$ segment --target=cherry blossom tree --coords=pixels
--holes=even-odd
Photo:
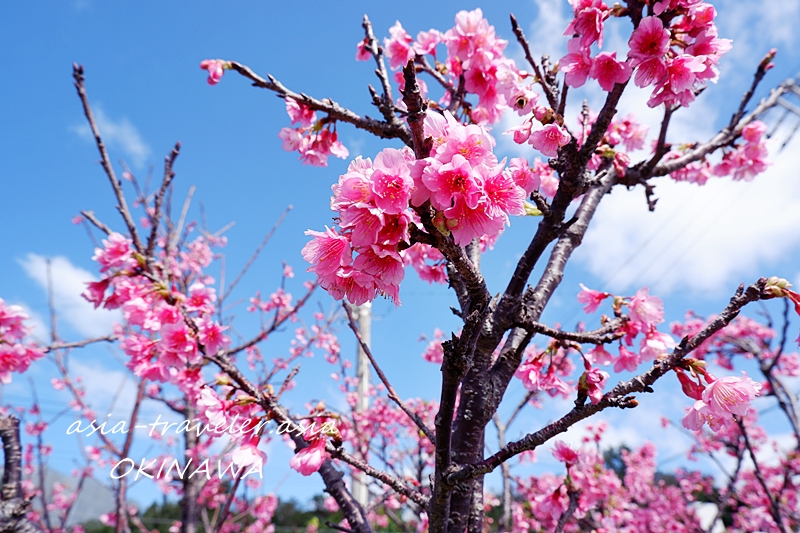
[[[711,529],[722,524],[736,531],[795,531],[800,525],[796,492],[800,471],[800,410],[787,380],[800,374],[798,354],[790,351],[789,317],[792,305],[800,315],[800,296],[783,277],[765,277],[734,289],[730,301],[714,316],[687,315],[686,321],[665,327],[663,301],[645,286],[628,296],[583,287],[576,297],[588,315],[604,311],[594,325],[572,331],[539,321],[604,197],[614,188],[643,189],[649,209],[656,209],[656,181],[665,177],[702,186],[711,179],[752,180],[768,166],[763,116],[791,86],[783,83],[758,103],[751,100],[776,54],[768,51],[728,123],[710,139],[667,143],[670,121],[718,78],[717,64],[732,42],[717,34],[714,5],[696,0],[631,0],[609,7],[600,0],[570,0],[574,16],[564,31],[568,53],[554,63],[545,55],[538,61],[514,16],[510,28],[527,62],[519,66],[508,54],[509,44],[478,10],[457,12],[453,28],[409,34],[398,21],[381,43],[365,15],[355,60],[374,62],[379,89],[368,87],[380,119],[361,115],[331,100],[295,91],[235,60],[209,59],[200,63],[213,86],[230,70],[282,98],[291,123],[277,132],[285,150],[297,151],[303,164],[325,167],[329,157],[351,158],[336,129],[347,124],[396,143],[375,154],[356,155],[331,187],[332,226],[310,230],[302,255],[316,279],[296,301],[289,293],[290,268],[269,298],[253,295],[249,311],[262,315],[263,328],[236,344],[231,338],[233,324],[223,304],[240,277],[227,287],[208,272],[225,237],[187,220],[188,202],[175,222],[167,210],[180,144],[167,155],[158,189],[145,191],[127,169],[120,181],[95,123],[80,66],[74,68],[75,83],[125,229],[118,231],[85,210],[81,219],[105,235],[94,256],[102,279],[89,285],[83,296],[97,307],[121,310],[123,319],[112,336],[69,343],[54,334],[49,345],[29,342],[21,310],[0,301],[0,375],[5,382],[48,354],[62,375],[53,386],[67,390],[86,422],[94,417],[63,354],[96,341],[117,343],[139,390],[129,418],[132,427],[144,397],[164,403],[185,424],[225,425],[239,419],[253,423],[232,436],[186,431],[181,469],[215,456],[229,456],[237,471],[231,488],[212,476],[162,475],[164,461],[129,466],[152,475],[161,490],[182,495],[183,519],[174,527],[188,533],[269,530],[277,501],[274,495],[248,500],[238,490],[248,470],[267,459],[261,446],[271,435],[253,428],[273,427],[294,451],[290,466],[302,475],[319,475],[329,510],[342,512],[343,520],[329,528],[361,533],[389,527],[438,533],[497,531],[703,531],[695,504],[701,497],[717,506]],[[436,333],[422,357],[440,366],[442,378],[438,399],[400,398],[357,328],[350,308],[384,296],[399,306],[407,266],[429,283],[446,283],[453,291],[460,330]],[[653,444],[621,452],[622,472],[612,470],[601,452],[605,423],[591,424],[581,446],[569,446],[558,437],[580,422],[608,409],[632,409],[668,375],[675,376],[687,398],[682,428],[697,441],[691,452],[734,461],[722,487],[698,472],[677,471],[674,484],[657,474]],[[0,421],[6,461],[1,519],[10,529],[60,531],[67,526],[49,523],[48,512],[25,514],[25,497],[38,497],[33,484],[23,493],[17,423],[11,414]],[[330,365],[350,410],[334,410],[322,402],[292,412],[281,400],[298,378],[300,357],[317,353]],[[516,216],[538,217],[538,224],[504,289],[493,296],[481,272],[481,258]],[[357,410],[356,382],[331,327],[342,317],[379,376],[368,410]],[[758,453],[776,445],[760,424],[752,400],[771,395],[792,429],[795,450],[766,465]],[[572,408],[513,442],[505,438],[522,409],[541,408],[556,396],[573,401]],[[616,107],[625,91],[646,91],[648,106],[664,111],[660,128],[653,139],[634,116],[619,117]],[[512,474],[510,460],[528,461],[548,442],[564,471],[531,477]],[[134,432],[121,441],[104,437],[88,453],[88,463],[119,466],[130,454]],[[104,519],[120,533],[146,528],[126,500],[126,477],[116,480],[117,511]],[[267,363],[263,354],[269,334],[294,322],[299,323],[289,354]],[[750,303],[779,298],[787,305],[778,325],[739,316]],[[334,314],[312,313],[305,305],[318,286],[343,305]],[[523,400],[504,421],[498,410],[515,378],[527,389]],[[495,134],[508,134],[531,155],[500,160]],[[370,477],[370,504],[357,501],[346,480],[358,472]],[[628,34],[626,51],[602,51],[607,24]],[[602,91],[604,102],[597,111],[572,96],[583,85]],[[500,495],[486,489],[484,476],[499,469],[504,483]],[[730,372],[745,358],[759,375]],[[134,190],[138,222],[126,199],[126,187]],[[501,118],[517,115],[508,132],[498,131]],[[69,511],[70,497],[63,497],[52,508]],[[486,454],[488,437],[498,437],[494,453]],[[47,424],[30,427],[31,436],[42,436]]]

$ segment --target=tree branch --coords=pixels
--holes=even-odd
[[[157,234],[160,223],[161,215],[161,211],[165,195],[175,175],[172,169],[180,150],[181,144],[177,142],[171,152],[165,159],[165,164],[164,173],[161,185],[154,199],[154,210],[151,219],[151,231],[149,236],[145,253],[145,257],[152,262],[153,255],[157,241]]]
[[[395,402],[402,411],[409,417],[428,439],[432,444],[435,443],[435,437],[433,433],[425,424],[419,415],[410,410],[400,398],[377,363],[369,347],[364,341],[356,324],[351,311],[349,304],[343,301],[342,305],[347,315],[350,328],[356,337],[357,341],[375,369],[381,381],[385,386],[387,390],[389,399]]]
[[[351,124],[357,128],[365,130],[381,138],[397,138],[403,141],[406,145],[411,146],[412,142],[408,129],[402,122],[392,124],[367,117],[362,117],[350,110],[341,106],[331,99],[320,100],[301,93],[297,93],[290,90],[269,74],[267,80],[254,73],[249,67],[234,61],[230,61],[231,68],[252,81],[254,86],[276,92],[281,98],[290,98],[311,109],[327,113],[331,119]]]
[[[531,55],[530,46],[514,15],[512,13],[510,16],[512,30],[523,49],[526,59],[533,69],[537,80],[542,88],[551,109],[555,111],[559,108],[556,94],[552,87],[546,81],[538,65]]]
[[[78,94],[82,103],[85,115],[88,121],[98,149],[101,156],[101,163],[114,191],[117,201],[117,208],[124,220],[133,241],[134,246],[141,255],[145,250],[139,237],[137,229],[126,202],[122,189],[121,183],[116,176],[105,146],[95,121],[84,85],[84,71],[82,65],[73,64],[73,76]]]
[[[583,344],[605,344],[610,343],[622,337],[624,333],[618,331],[621,326],[627,321],[627,317],[622,317],[613,319],[597,330],[586,332],[572,332],[555,329],[538,322],[534,321],[528,317],[518,319],[520,320],[513,325],[519,327],[531,333],[539,333],[554,339],[564,341],[571,341]]]
[[[639,404],[630,394],[652,391],[651,384],[678,365],[683,358],[693,351],[712,335],[726,326],[737,316],[741,308],[750,303],[769,296],[763,293],[767,280],[763,277],[745,290],[741,285],[728,305],[719,315],[694,336],[684,338],[671,354],[662,359],[657,360],[649,370],[625,382],[620,382],[596,404],[576,406],[568,413],[558,420],[533,433],[528,434],[520,440],[509,444],[490,457],[477,464],[463,466],[447,476],[447,484],[453,484],[487,474],[509,459],[527,450],[532,450],[559,434],[565,432],[574,424],[609,407],[630,408]]]

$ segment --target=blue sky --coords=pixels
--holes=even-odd
[[[115,162],[123,158],[141,178],[152,164],[158,177],[165,155],[178,139],[184,145],[177,163],[176,204],[180,204],[191,184],[197,187],[191,215],[199,219],[199,201],[204,205],[210,229],[235,221],[225,253],[229,272],[240,268],[287,205],[295,206],[232,300],[249,298],[256,290],[268,293],[277,286],[284,259],[299,273],[289,290],[300,295],[305,266],[299,252],[306,240],[303,231],[331,224],[330,187],[348,163],[334,158],[327,169],[305,167],[281,148],[276,132],[289,123],[281,101],[229,72],[217,87],[209,87],[198,65],[205,58],[237,59],[263,75],[268,71],[292,89],[334,99],[360,113],[374,115],[366,85],[375,83],[371,64],[354,62],[355,43],[362,38],[361,16],[368,12],[379,37],[398,19],[411,34],[434,27],[446,31],[458,10],[478,7],[457,2],[346,2],[310,4],[226,2],[125,4],[82,0],[52,4],[44,11],[24,2],[0,5],[0,43],[7,71],[0,101],[0,180],[4,188],[0,219],[6,229],[0,237],[0,298],[25,306],[38,320],[47,321],[43,260],[53,258],[62,337],[73,340],[107,331],[114,316],[92,312],[76,295],[95,268],[91,260],[93,248],[82,227],[69,222],[81,210],[92,210],[114,229],[122,228],[93,144],[85,138],[83,115],[70,78],[73,61],[85,65],[88,91]],[[616,191],[606,200],[544,318],[571,327],[584,317],[575,299],[579,284],[629,295],[644,284],[665,300],[668,322],[680,319],[689,307],[704,315],[720,310],[738,284],[775,273],[800,285],[797,141],[777,156],[773,167],[753,183],[713,182],[704,187],[660,181],[656,192],[661,199],[655,213],[648,213],[642,190]],[[670,141],[688,142],[709,137],[733,112],[761,56],[774,45],[780,52],[759,93],[800,70],[800,49],[794,29],[800,21],[800,0],[775,3],[732,0],[718,3],[720,36],[733,38],[734,49],[721,62],[722,77],[689,110],[677,113]],[[403,307],[376,301],[373,349],[401,396],[438,397],[439,369],[422,361],[420,335],[458,327],[448,308],[454,299],[445,288],[428,286],[409,272],[401,290]],[[480,6],[501,37],[511,37],[507,14],[513,10],[531,39],[534,56],[546,52],[558,59],[565,47],[566,0],[537,0]],[[614,441],[638,444],[648,437],[662,444],[661,460],[685,449],[688,441],[675,433],[659,433],[656,413],[665,409],[676,420],[689,402],[665,382],[657,394],[643,400],[638,413],[609,413]],[[123,378],[116,355],[101,346],[72,356],[76,371],[83,373],[100,412]],[[535,219],[517,219],[483,263],[492,292],[500,292],[535,224]],[[322,490],[320,482],[288,471],[288,451],[277,441],[270,450],[266,489],[301,498]],[[326,377],[331,370],[321,361],[306,361],[293,406],[323,393],[335,404],[335,385]],[[46,412],[54,413],[66,398],[46,388],[53,366],[43,360],[30,371]],[[386,144],[348,127],[339,127],[340,138],[354,155],[372,156]],[[10,404],[26,404],[31,398],[27,382],[18,376],[3,393]],[[509,437],[543,423],[566,407],[560,403],[551,415],[531,410]],[[53,464],[67,470],[76,453],[74,443],[57,444]],[[634,91],[621,102],[622,113],[645,108],[646,94]],[[288,335],[270,340],[267,355],[287,353]],[[519,155],[497,127],[498,153]],[[573,114],[582,95],[597,107],[599,92],[574,93]],[[353,344],[344,327],[339,326],[344,353],[353,354]],[[640,116],[655,130],[659,114],[651,111]],[[509,392],[511,408],[524,392],[518,387]],[[243,316],[241,331],[254,331],[255,322]],[[620,46],[621,35],[610,33],[607,47]],[[146,502],[149,491],[142,487],[133,495]],[[519,61],[519,47],[512,41],[508,52]],[[329,309],[332,300],[320,295],[319,304]]]

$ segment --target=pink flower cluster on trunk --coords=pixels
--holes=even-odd
[[[369,159],[356,158],[333,187],[332,209],[338,213],[339,228],[329,228],[324,232],[309,230],[306,234],[314,238],[302,249],[303,258],[313,265],[308,270],[316,273],[322,286],[337,299],[346,298],[357,305],[372,300],[377,295],[386,295],[399,305],[399,287],[404,275],[404,265],[411,264],[427,281],[444,281],[444,273],[441,254],[430,246],[419,243],[408,249],[411,224],[420,225],[414,209],[429,201],[437,213],[435,221],[440,232],[453,235],[457,244],[466,245],[476,239],[484,246],[490,245],[508,223],[510,215],[525,215],[524,199],[541,183],[527,163],[516,160],[512,168],[504,168],[493,153],[494,140],[480,125],[461,125],[448,111],[443,116],[429,111],[424,122],[425,133],[434,140],[431,156],[417,161],[409,149],[385,149],[376,156],[374,163]]]

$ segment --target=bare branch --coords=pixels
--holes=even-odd
[[[283,98],[291,98],[311,109],[327,113],[331,119],[351,124],[357,128],[365,130],[382,138],[397,138],[403,141],[406,145],[411,146],[412,142],[408,129],[403,123],[391,124],[366,117],[362,117],[350,110],[329,99],[320,100],[301,93],[297,93],[288,89],[271,75],[268,80],[257,75],[248,67],[232,60],[230,64],[233,69],[252,81],[254,86],[273,91]]]
[[[728,125],[728,130],[733,130],[744,115],[745,109],[752,98],[758,86],[771,66],[771,62],[777,52],[773,49],[765,55],[760,62],[755,73],[754,78],[749,89],[743,96],[738,109],[733,115]]]
[[[787,80],[779,85],[770,92],[769,96],[763,99],[752,112],[745,116],[732,128],[725,127],[710,140],[684,152],[680,157],[658,164],[653,170],[652,176],[663,176],[682,168],[691,163],[699,160],[720,148],[729,144],[739,137],[746,126],[758,118],[765,112],[776,105],[780,97],[791,89],[792,80]]]
[[[112,232],[107,225],[97,219],[92,211],[81,211],[81,213],[84,217],[87,220],[100,230],[107,235],[110,235]]]
[[[101,342],[113,342],[119,338],[115,335],[109,335],[105,336],[86,339],[79,341],[67,343],[54,343],[44,348],[45,353],[56,350],[77,348],[86,346],[90,344]]]
[[[231,284],[228,286],[220,299],[220,306],[225,299],[229,296],[231,292],[241,280],[248,270],[256,260],[260,253],[269,241],[290,211],[294,208],[290,204],[282,213],[278,219],[251,256],[243,268]]]
[[[553,88],[546,81],[538,65],[531,55],[530,46],[514,15],[512,13],[510,16],[512,30],[523,49],[526,59],[533,69],[536,76],[536,79],[542,88],[550,106],[554,111],[558,109],[558,104],[557,97]]]
[[[754,473],[770,505],[770,513],[777,527],[784,533],[789,533],[783,521],[778,503],[775,499],[763,476],[759,463],[754,452],[748,436],[746,428],[741,419],[736,420],[742,434],[746,448],[754,465]]]
[[[431,443],[435,443],[435,437],[433,433],[425,424],[419,415],[410,410],[400,398],[377,363],[369,347],[364,341],[356,324],[349,304],[343,301],[342,305],[347,315],[350,328],[356,337],[357,341],[375,369],[381,381],[387,389],[389,399],[395,402],[398,406],[416,425],[428,439]]]
[[[152,260],[157,240],[157,233],[160,222],[162,206],[166,192],[171,184],[175,174],[172,169],[180,150],[181,145],[178,141],[170,153],[165,159],[165,163],[164,174],[161,185],[154,199],[153,214],[151,218],[151,231],[148,240],[145,256],[148,260]]]
[[[627,321],[627,317],[622,317],[611,320],[602,327],[594,331],[582,332],[572,332],[555,329],[530,319],[522,319],[514,325],[532,333],[539,333],[557,340],[566,341],[571,341],[583,344],[605,344],[610,343],[622,337],[624,333],[618,332],[619,328]]]
[[[139,237],[137,229],[128,207],[122,188],[121,183],[117,178],[93,115],[84,84],[84,74],[83,65],[73,64],[73,76],[78,94],[82,103],[85,115],[88,121],[98,149],[101,156],[101,163],[114,191],[117,201],[117,208],[124,220],[133,241],[134,246],[139,253],[143,254],[145,250]]]

